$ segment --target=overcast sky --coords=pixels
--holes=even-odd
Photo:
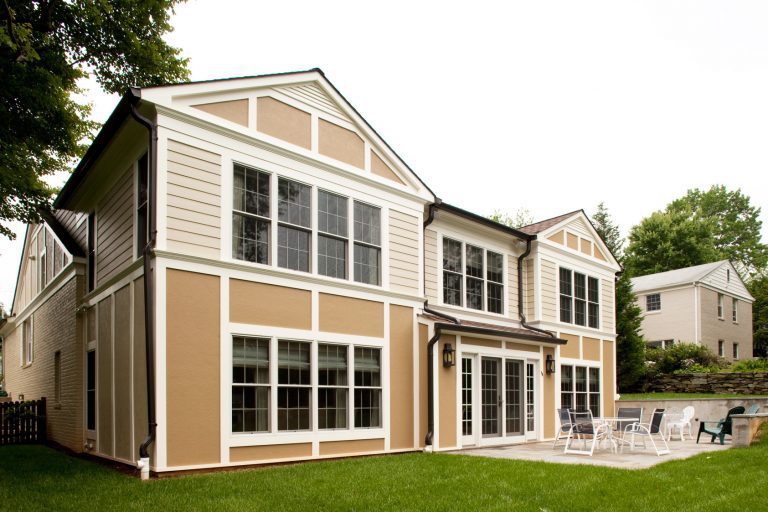
[[[723,184],[732,189],[741,188],[762,211],[764,241],[768,234],[768,1],[638,1],[414,2],[305,1],[275,2],[192,0],[178,7],[169,40],[189,58],[193,80],[262,74],[319,67],[378,132],[443,200],[484,215],[498,209],[512,213],[526,207],[537,221],[582,207],[590,215],[603,200],[624,233],[641,219],[692,188]],[[11,305],[23,234],[13,244],[0,239],[0,302]],[[119,99],[91,90],[96,120],[104,122]]]

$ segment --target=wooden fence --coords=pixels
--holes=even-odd
[[[42,443],[47,440],[46,421],[46,398],[34,401],[12,402],[0,403],[0,445]]]

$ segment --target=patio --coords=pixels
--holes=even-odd
[[[506,459],[524,460],[565,464],[582,464],[627,469],[645,469],[667,461],[685,459],[701,453],[708,453],[730,449],[733,446],[729,438],[724,446],[718,443],[710,444],[708,439],[697,445],[695,439],[686,441],[674,440],[668,442],[671,453],[666,455],[657,456],[648,442],[648,449],[638,448],[634,451],[625,448],[623,453],[612,453],[609,449],[603,448],[596,449],[593,456],[564,454],[562,444],[553,449],[551,441],[494,447],[472,448],[448,453]]]

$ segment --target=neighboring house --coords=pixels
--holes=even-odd
[[[619,267],[581,210],[518,231],[441,202],[318,70],[128,90],[55,201],[55,212],[45,224],[29,226],[11,316],[3,329],[7,389],[16,397],[49,397],[50,438],[75,450],[132,464],[149,445],[152,469],[160,472],[423,449],[440,450],[551,439],[556,429],[556,407],[591,408],[595,414],[613,414],[615,379],[614,277]]]
[[[639,306],[643,311],[642,331],[650,347],[664,347],[681,342],[695,343],[708,347],[715,353],[731,361],[752,357],[753,338],[752,321],[752,304],[754,300],[733,265],[727,260],[715,262],[631,279],[633,288],[637,296]]]

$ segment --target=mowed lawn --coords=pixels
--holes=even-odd
[[[579,465],[564,465],[442,454],[412,454],[350,459],[180,477],[144,482],[94,463],[71,457],[42,446],[0,447],[0,511],[49,510],[138,510],[164,512],[186,510],[246,511],[381,510],[429,510],[642,511],[694,510],[698,511],[765,510],[768,506],[768,434],[764,429],[763,440],[749,448],[737,448],[680,461],[672,461],[647,470],[631,471]]]

